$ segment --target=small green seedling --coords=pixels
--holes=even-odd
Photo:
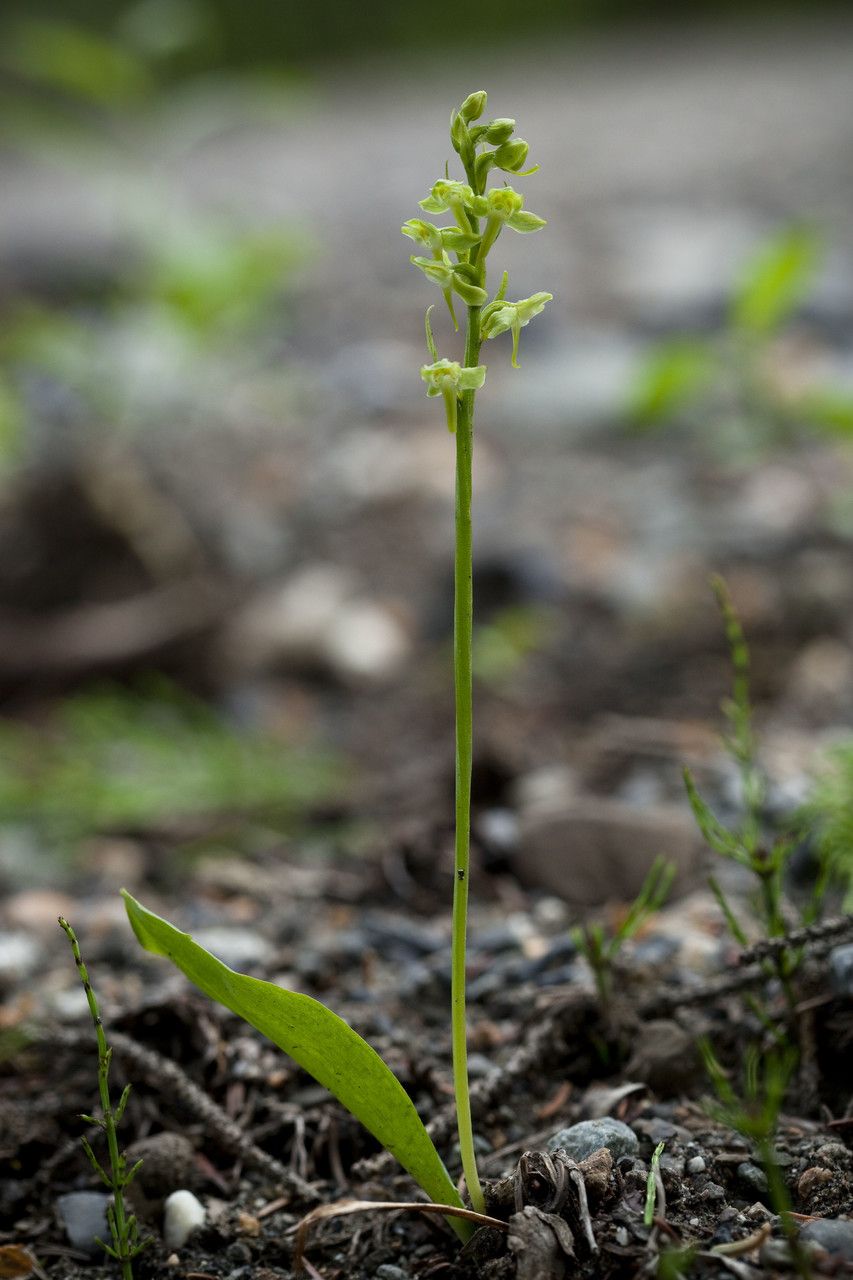
[[[675,874],[675,865],[659,855],[654,861],[636,897],[616,929],[610,933],[600,923],[588,923],[573,930],[572,936],[591,969],[603,1011],[609,1008],[612,998],[614,966],[623,944],[638,932],[650,915],[659,910],[668,896]]]
[[[770,1200],[788,1242],[795,1268],[805,1280],[810,1274],[808,1262],[799,1243],[796,1224],[791,1215],[791,1201],[774,1145],[782,1103],[797,1062],[797,1052],[791,1047],[774,1047],[763,1053],[757,1045],[750,1045],[745,1052],[742,1095],[735,1089],[705,1038],[698,1042],[705,1066],[717,1097],[717,1102],[708,1106],[708,1113],[720,1123],[732,1129],[752,1144],[756,1157],[766,1176]]]
[[[112,1245],[96,1237],[97,1243],[120,1264],[123,1280],[132,1280],[132,1261],[151,1241],[139,1238],[137,1221],[134,1215],[125,1215],[124,1194],[143,1162],[139,1160],[129,1170],[118,1144],[117,1129],[125,1110],[131,1089],[128,1083],[114,1108],[111,1103],[109,1081],[112,1052],[107,1043],[96,997],[81,955],[76,935],[68,922],[61,916],[58,922],[69,940],[94,1024],[98,1048],[98,1078],[102,1117],[98,1119],[88,1115],[81,1116],[84,1121],[103,1130],[106,1136],[109,1159],[109,1172],[102,1166],[86,1138],[81,1138],[82,1145],[96,1173],[112,1193],[112,1203],[107,1205],[107,1217],[112,1240]]]
[[[732,696],[722,705],[727,727],[722,742],[740,772],[743,816],[737,828],[724,827],[699,794],[689,769],[683,771],[690,805],[702,835],[713,851],[746,867],[756,879],[758,887],[756,907],[766,938],[780,938],[787,932],[783,909],[783,879],[786,865],[800,831],[765,841],[763,816],[767,783],[758,764],[750,698],[750,661],[748,645],[725,582],[716,576],[711,582],[725,625],[734,674]],[[769,975],[776,976],[784,992],[789,1009],[793,1013],[796,1002],[792,981],[802,955],[794,949],[782,949],[767,963]],[[708,882],[721,908],[731,935],[741,948],[750,945],[746,934],[716,877],[711,875]],[[828,870],[825,865],[816,880],[811,898],[801,912],[803,924],[812,923],[820,913],[828,881]]]
[[[660,1177],[660,1159],[665,1147],[665,1142],[661,1141],[656,1146],[651,1158],[649,1173],[647,1177],[645,1206],[644,1211],[644,1223],[645,1227],[652,1227],[654,1220],[656,1203],[658,1195],[658,1181]]]
[[[420,369],[429,396],[442,398],[448,430],[455,436],[456,464],[454,673],[456,722],[456,829],[451,957],[451,1019],[454,1083],[461,1161],[473,1209],[482,1213],[484,1201],[475,1158],[467,1068],[465,987],[472,753],[472,472],[474,400],[486,377],[486,367],[478,363],[482,344],[507,332],[512,334],[512,366],[517,367],[520,332],[553,296],[545,291],[513,302],[506,299],[507,272],[491,298],[487,286],[487,257],[505,227],[522,234],[540,229],[545,221],[524,208],[524,198],[509,185],[485,188],[492,169],[524,176],[529,144],[513,137],[515,122],[505,117],[478,124],[486,108],[486,93],[471,93],[451,118],[450,140],[462,164],[465,181],[440,177],[419,205],[428,215],[450,215],[450,225],[442,227],[415,217],[404,224],[401,231],[423,250],[410,259],[442,293],[455,329],[459,328],[453,299],[459,298],[467,311],[462,362],[439,356],[427,308],[424,331],[431,362]],[[143,947],[169,958],[202,990],[268,1036],[338,1098],[400,1162],[435,1202],[460,1206],[462,1201],[404,1088],[372,1048],[330,1010],[313,999],[231,971],[186,935],[124,894],[130,921]],[[464,1240],[470,1233],[470,1224],[454,1220],[454,1228]]]

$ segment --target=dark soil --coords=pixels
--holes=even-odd
[[[506,1220],[527,1204],[526,1237],[514,1217],[511,1236],[484,1227],[462,1253],[444,1222],[412,1212],[376,1212],[330,1219],[309,1232],[308,1260],[324,1277],[627,1276],[656,1273],[663,1252],[695,1248],[691,1275],[729,1275],[732,1263],[710,1253],[714,1246],[752,1239],[738,1259],[738,1276],[783,1266],[784,1248],[760,1170],[745,1140],[708,1117],[707,1081],[694,1044],[708,1034],[735,1080],[746,1044],[762,1042],[762,1029],[740,994],[718,996],[689,972],[653,925],[623,955],[615,1003],[606,1015],[595,1001],[568,939],[566,910],[553,898],[524,894],[507,878],[480,871],[471,950],[471,1044],[476,1124],[491,1211]],[[83,933],[89,962],[115,1042],[114,1089],[134,1083],[121,1134],[131,1153],[145,1155],[136,1204],[153,1242],[136,1264],[137,1277],[290,1277],[293,1272],[294,1227],[311,1208],[344,1199],[411,1200],[420,1194],[354,1120],[285,1057],[240,1022],[187,989],[163,964],[134,954],[126,933],[103,916],[100,928]],[[267,940],[268,959],[254,970],[328,1001],[377,1047],[414,1097],[451,1169],[455,1169],[449,1068],[447,914],[439,904],[448,879],[441,859],[430,864],[400,846],[396,858],[352,860],[342,870],[288,862],[286,854],[251,863],[209,858],[196,867],[197,892],[180,921],[192,927],[215,918]],[[20,1005],[10,1005],[0,1088],[0,1242],[27,1244],[48,1276],[79,1277],[110,1273],[69,1246],[57,1217],[57,1196],[96,1184],[76,1136],[87,1131],[78,1116],[96,1103],[95,1050],[91,1025],[81,1021],[13,1043],[24,1022]],[[820,957],[804,966],[799,1019],[789,1034],[801,1042],[803,1067],[791,1088],[778,1131],[777,1152],[799,1221],[848,1214],[853,1200],[849,1073],[838,1068],[853,1039],[853,1001],[832,996]],[[543,1152],[558,1129],[604,1114],[626,1121],[639,1139],[638,1155],[596,1156],[585,1169],[595,1253],[583,1234],[575,1184],[563,1187]],[[171,1251],[160,1240],[163,1197],[186,1186],[207,1206],[207,1222],[182,1249]],[[651,1228],[643,1224],[650,1156],[661,1140],[663,1199]],[[813,1266],[835,1275],[851,1264],[828,1259]],[[169,902],[149,884],[149,904],[167,913]],[[177,1081],[147,1049],[181,1068]],[[768,1005],[784,1024],[784,1013],[770,988]],[[566,1222],[569,1234],[554,1233],[553,1218]],[[715,944],[720,960],[733,955],[722,941]],[[286,1166],[278,1178],[269,1156]],[[213,1100],[227,1120],[204,1106]],[[288,1173],[304,1181],[295,1193]]]

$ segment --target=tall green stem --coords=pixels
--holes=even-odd
[[[460,1153],[466,1183],[473,1208],[483,1213],[485,1205],[478,1174],[472,1127],[467,1061],[466,1020],[466,939],[470,849],[470,822],[473,722],[472,655],[473,601],[472,572],[472,467],[474,391],[462,394],[457,417],[456,450],[454,656],[456,741],[455,866],[452,929],[451,987],[453,1068]],[[465,367],[477,366],[480,346],[480,307],[468,307],[465,354]]]

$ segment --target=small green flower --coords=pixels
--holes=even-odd
[[[489,296],[486,291],[470,282],[459,265],[454,266],[446,252],[442,251],[441,256],[432,259],[414,255],[410,259],[427,277],[444,291],[454,290],[469,306],[481,306]]]
[[[546,225],[545,220],[530,212],[523,209],[524,197],[509,186],[497,188],[491,188],[484,197],[478,197],[473,206],[473,212],[504,222],[516,231],[525,232],[537,230]]]
[[[401,227],[401,233],[422,246],[441,251],[442,243],[440,229],[432,224],[417,218],[406,221]]]
[[[483,386],[486,374],[486,366],[462,367],[459,363],[445,359],[436,360],[433,364],[421,366],[421,377],[426,382],[428,396],[443,396],[445,404],[448,429],[453,435],[456,431],[458,398],[463,391],[475,391]]]
[[[474,199],[473,189],[467,184],[460,181],[448,179],[440,179],[432,186],[430,195],[419,202],[421,208],[430,213],[441,213],[449,210],[453,211],[455,216],[463,214],[463,210],[470,208]]]
[[[497,188],[491,188],[486,195],[475,197],[470,207],[475,216],[485,216],[487,221],[479,254],[481,262],[494,243],[504,223],[517,232],[530,232],[535,231],[546,225],[545,220],[523,208],[524,200],[522,195],[509,186]]]
[[[511,329],[513,336],[512,367],[518,368],[518,348],[521,328],[525,327],[533,317],[541,313],[545,305],[552,300],[553,295],[546,292],[539,292],[527,298],[514,302],[496,300],[484,308],[481,315],[481,335],[484,340],[494,338]]]

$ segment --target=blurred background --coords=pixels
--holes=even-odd
[[[579,901],[600,902],[614,886],[576,868],[579,848],[622,849],[627,894],[641,813],[648,849],[690,861],[678,769],[685,758],[711,772],[720,802],[737,802],[715,743],[729,663],[707,576],[726,576],[754,650],[753,689],[778,807],[801,805],[834,747],[833,815],[853,829],[853,751],[846,745],[853,705],[853,18],[847,5],[724,2],[636,7],[626,1],[490,5],[474,27],[451,2],[297,5],[250,0],[13,1],[4,6],[0,69],[0,879],[11,927],[53,919],[61,885],[155,879],[178,894],[192,860],[211,856],[390,857],[401,878],[447,843],[452,807],[451,585],[453,451],[440,414],[422,392],[423,310],[434,299],[398,231],[450,158],[449,111],[474,89],[489,90],[489,115],[515,117],[541,171],[516,183],[549,226],[536,237],[502,236],[492,260],[510,270],[510,297],[550,289],[555,303],[523,333],[520,372],[510,369],[508,335],[487,345],[488,383],[478,402],[476,473],[477,842],[479,854]],[[435,323],[441,354],[459,353],[442,316]],[[549,853],[574,849],[572,873]]]

